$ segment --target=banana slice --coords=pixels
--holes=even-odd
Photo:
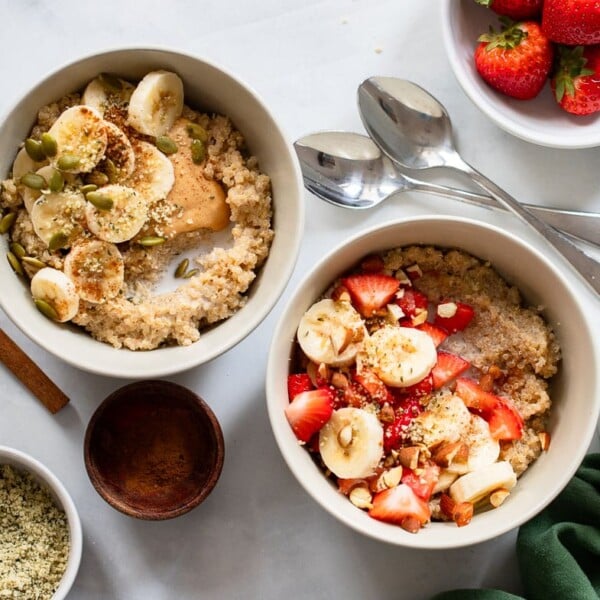
[[[133,92],[129,102],[128,113],[128,122],[135,129],[141,133],[155,137],[166,134],[173,125],[175,121],[182,113],[184,96],[183,83],[179,76],[174,73],[160,70],[148,73],[139,83]]]
[[[445,491],[449,489],[451,485],[455,482],[459,475],[447,469],[442,469],[439,474],[438,479],[432,491],[432,496]]]
[[[152,144],[145,142],[136,142],[133,147],[135,155],[135,169],[127,184],[137,190],[147,203],[151,204],[159,200],[166,198],[173,187],[175,180],[174,168],[170,160]]]
[[[392,387],[407,387],[419,382],[427,376],[437,361],[437,352],[431,337],[424,332],[416,329],[388,325],[376,331],[365,341],[360,358],[363,364],[372,368],[383,382]]]
[[[32,159],[26,152],[25,148],[22,148],[17,154],[12,166],[12,175],[13,179],[18,180],[27,173],[31,172],[35,172],[42,167],[47,164],[47,161],[37,162]]]
[[[101,115],[112,105],[121,105],[129,101],[134,90],[135,86],[124,80],[116,77],[114,82],[109,83],[103,77],[99,76],[89,82],[84,91],[81,103],[94,109]]]
[[[55,235],[63,234],[65,238],[64,248],[83,233],[84,212],[86,203],[83,195],[75,191],[65,191],[61,192],[42,194],[34,203],[30,211],[30,216],[35,233],[47,246]]]
[[[62,322],[70,321],[77,314],[79,306],[79,298],[74,283],[62,272],[56,269],[50,267],[46,267],[39,270],[32,278],[30,285],[32,295],[35,300],[40,300],[48,304],[53,309],[56,314],[55,320]]]
[[[109,121],[105,121],[107,136],[107,145],[105,153],[105,158],[111,160],[115,168],[113,173],[111,181],[115,183],[120,183],[125,181],[133,174],[135,167],[135,154],[131,142],[125,133],[118,127]]]
[[[74,283],[80,298],[89,302],[98,304],[116,296],[120,292],[124,279],[124,262],[121,253],[114,244],[99,240],[88,240],[74,245],[64,261],[64,272]]]
[[[467,467],[469,471],[476,471],[496,462],[499,456],[500,450],[499,442],[491,436],[488,423],[482,418],[472,413],[469,429],[464,441],[469,445],[469,453]]]
[[[75,173],[91,171],[103,157],[107,146],[107,138],[106,123],[98,112],[88,106],[78,105],[65,110],[59,117],[49,130],[49,134],[54,137],[57,143],[57,154],[51,158],[51,164],[65,172]],[[73,163],[68,165],[67,161]]]
[[[307,357],[317,364],[324,363],[331,366],[345,366],[353,363],[367,333],[364,323],[359,313],[347,302],[324,299],[314,304],[303,316],[298,327],[297,336],[300,346]]]
[[[450,496],[457,502],[470,502],[475,503],[484,498],[492,492],[500,488],[510,490],[516,485],[517,479],[515,474],[510,464],[505,461],[500,461],[463,475],[450,486]]]
[[[334,411],[330,419],[319,432],[319,448],[322,460],[329,470],[338,477],[346,479],[367,477],[373,474],[383,455],[383,429],[377,417],[373,414],[362,409],[347,407]]]
[[[90,201],[85,208],[85,216],[88,228],[95,236],[104,241],[114,243],[120,243],[131,239],[138,233],[146,221],[147,217],[147,206],[143,198],[132,188],[120,185],[114,184],[99,188],[98,192],[112,201],[112,207],[106,211],[96,208]]]

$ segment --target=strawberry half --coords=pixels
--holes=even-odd
[[[572,46],[579,45],[590,45],[600,43],[600,4],[595,0],[545,0],[542,13],[542,28],[546,36],[555,42]]]
[[[396,388],[393,395],[396,402],[400,401],[400,406],[402,406],[402,402],[406,402],[408,400],[419,398],[429,395],[434,389],[432,372],[430,372],[424,379],[417,383],[404,388]]]
[[[482,34],[478,39],[480,43],[475,50],[475,66],[480,75],[490,86],[506,95],[519,99],[531,99],[538,95],[546,83],[553,61],[553,48],[551,42],[543,33],[539,24],[533,21],[526,21],[515,23],[502,16],[503,27],[499,33],[490,28],[490,33]]]
[[[423,331],[429,335],[432,339],[436,348],[442,344],[447,338],[449,334],[442,328],[430,323],[426,322],[416,328]]]
[[[522,438],[524,424],[523,420],[517,409],[507,400],[501,398],[499,403],[494,409],[488,421],[491,436],[495,439],[500,440],[514,440]]]
[[[465,329],[469,324],[473,318],[475,313],[474,309],[470,305],[460,302],[456,302],[456,311],[453,316],[445,317],[438,314],[437,311],[434,319],[434,325],[445,330],[449,335]]]
[[[411,318],[415,316],[419,313],[428,308],[428,299],[426,295],[419,291],[413,288],[404,288],[399,298],[397,298],[395,302],[402,310],[407,318]]]
[[[405,437],[407,428],[414,418],[422,412],[423,407],[418,398],[406,398],[401,401],[398,406],[395,413],[396,417],[394,421],[384,426],[384,449],[385,453],[389,453],[393,449],[397,449]]]
[[[557,102],[567,112],[577,115],[586,115],[600,111],[600,46],[586,47],[580,46],[569,48],[560,46],[558,50],[558,65],[551,81],[551,85]]]
[[[439,389],[447,383],[466,371],[470,367],[470,363],[461,357],[447,352],[438,351],[437,356],[437,362],[432,371],[434,389]]]
[[[492,412],[501,401],[499,397],[494,394],[485,391],[473,380],[460,377],[456,379],[456,387],[455,392],[463,401],[467,407],[481,413],[484,418],[489,417]]]
[[[309,376],[307,373],[289,374],[287,381],[288,397],[291,402],[294,398],[294,397],[303,392],[313,389],[313,386]]]
[[[438,481],[440,472],[440,467],[434,464],[430,464],[420,469],[418,473],[410,469],[403,469],[403,474],[401,482],[409,486],[418,497],[426,501],[430,499],[434,488]]]
[[[543,0],[476,0],[477,3],[489,8],[500,15],[506,16],[514,20],[519,20],[530,19],[538,16],[542,11]]]
[[[395,294],[399,288],[399,282],[393,277],[379,273],[352,275],[346,278],[343,282],[350,294],[354,305],[361,314],[366,317],[370,317],[378,310],[387,304]]]
[[[309,442],[312,436],[320,430],[329,419],[333,411],[333,405],[334,395],[330,388],[319,388],[319,389],[302,392],[296,396],[293,400],[285,409],[286,416],[297,438],[304,443]]]
[[[383,491],[375,495],[373,502],[373,507],[369,510],[369,514],[372,518],[389,523],[399,525],[411,532],[415,533],[430,520],[431,513],[427,503],[416,495],[408,485],[400,483],[400,485]]]
[[[393,398],[385,383],[372,371],[368,369],[364,369],[360,373],[356,372],[352,374],[352,379],[362,386],[368,393],[372,400],[373,400],[382,406],[385,402],[393,402]]]

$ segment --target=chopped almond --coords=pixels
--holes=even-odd
[[[350,491],[349,498],[352,504],[357,507],[363,509],[368,509],[372,508],[372,495],[367,486],[365,485],[360,485],[355,487]]]
[[[324,363],[320,363],[318,367],[317,372],[318,376],[322,378],[324,380],[329,381],[331,376],[331,372],[328,366]]]
[[[550,433],[546,432],[541,432],[537,434],[540,441],[542,451],[547,451],[549,447],[551,439]]]
[[[490,495],[489,500],[491,505],[495,508],[501,505],[510,494],[509,490],[502,488],[495,491]]]
[[[421,449],[417,446],[412,446],[410,447],[403,447],[398,450],[398,460],[401,465],[414,471],[418,466],[419,457]]]
[[[446,468],[454,462],[465,462],[468,458],[468,447],[463,442],[457,441],[455,442],[449,442],[443,443],[437,448],[432,457],[433,461],[442,467]]]
[[[342,373],[335,371],[332,375],[331,379],[331,383],[335,388],[340,389],[346,389],[349,384],[347,377]]]
[[[457,504],[454,510],[453,515],[453,519],[458,527],[462,527],[470,523],[472,519],[474,511],[474,507],[473,503],[469,502],[462,502]]]
[[[421,525],[418,519],[411,517],[405,517],[401,522],[401,527],[408,532],[413,533],[417,533],[421,529]]]

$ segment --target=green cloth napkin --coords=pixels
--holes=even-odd
[[[584,460],[574,477],[560,495],[536,517],[522,526],[517,537],[517,557],[526,600],[598,600],[600,596],[600,454],[590,454]],[[430,600],[524,600],[523,598],[500,590],[482,589],[451,590],[437,595]]]

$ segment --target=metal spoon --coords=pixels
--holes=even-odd
[[[303,175],[305,187],[320,198],[338,206],[354,209],[367,209],[375,206],[397,193],[414,190],[457,199],[475,205],[502,208],[490,197],[450,187],[424,182],[401,173],[369,137],[358,133],[335,131],[323,131],[304,136],[294,143]],[[541,206],[529,205],[529,209],[549,224],[583,240],[600,245],[600,214],[554,209]]]
[[[446,167],[465,173],[481,188],[534,229],[555,247],[593,289],[600,295],[600,264],[577,248],[569,239],[539,219],[506,192],[462,159],[453,145],[451,121],[444,107],[426,91],[412,82],[394,78],[374,77],[363,82],[358,89],[358,103],[364,125],[375,142],[391,159],[403,167],[414,169],[426,169],[434,167]]]

